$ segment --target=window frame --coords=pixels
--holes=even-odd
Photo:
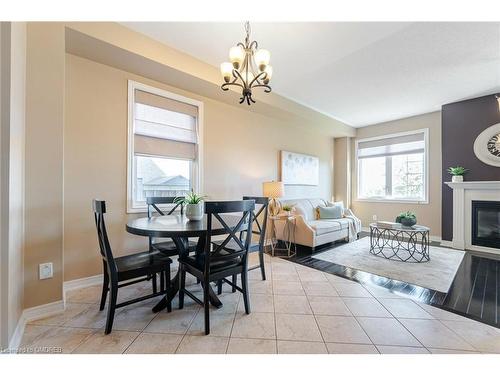
[[[128,80],[127,135],[127,214],[139,213],[143,213],[147,212],[147,205],[137,205],[134,200],[133,187],[136,170],[135,166],[134,137],[135,101],[135,90],[139,90],[195,106],[198,108],[197,127],[197,137],[196,156],[191,165],[190,172],[191,185],[196,192],[200,192],[200,189],[203,184],[203,173],[202,169],[203,163],[203,102],[148,85],[132,80]],[[145,155],[156,157],[163,157],[165,156]],[[177,159],[173,157],[168,159]],[[182,160],[187,160],[180,158],[176,158]]]
[[[355,142],[355,164],[357,181],[356,182],[356,201],[364,202],[385,203],[398,203],[421,204],[429,204],[429,127],[415,130],[403,132],[393,133],[387,135],[358,139]],[[361,180],[360,175],[360,160],[358,157],[358,145],[363,142],[372,141],[416,134],[418,134],[423,132],[424,138],[424,151],[423,174],[423,178],[424,198],[419,200],[411,198],[408,199],[400,198],[395,199],[383,197],[360,197],[360,184]],[[391,176],[388,180],[392,179],[392,165],[390,173],[388,173],[387,168],[389,163],[386,156],[386,174],[390,174]],[[386,186],[386,192],[390,187]],[[392,189],[392,180],[390,184]],[[388,178],[386,175],[386,182]]]

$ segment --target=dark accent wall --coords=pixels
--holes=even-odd
[[[481,132],[490,126],[500,122],[500,110],[494,94],[473,99],[449,104],[442,106],[442,178],[443,184],[442,189],[442,239],[452,241],[453,199],[452,189],[443,183],[452,179],[446,171],[447,167],[460,165],[470,170],[464,179],[471,181],[481,181],[500,180],[500,168],[488,165],[480,161],[474,154],[473,145],[476,138]]]

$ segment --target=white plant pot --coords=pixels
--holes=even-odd
[[[452,182],[463,182],[463,176],[452,176]]]
[[[185,208],[186,212],[186,217],[191,221],[198,221],[203,219],[204,213],[204,202],[200,202],[202,203],[194,204],[187,204]]]

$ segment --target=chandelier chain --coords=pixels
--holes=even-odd
[[[248,21],[246,21],[244,25],[245,30],[246,34],[246,36],[245,41],[247,46],[250,40],[250,35],[251,31],[250,22]]]

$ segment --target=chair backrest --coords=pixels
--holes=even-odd
[[[103,260],[106,264],[111,275],[117,272],[116,266],[109,241],[108,237],[104,217],[105,212],[106,214],[106,205],[105,201],[93,199],[93,209],[100,251]]]
[[[205,271],[209,273],[210,262],[210,258],[217,255],[217,259],[229,260],[241,257],[242,262],[246,262],[248,251],[250,245],[253,220],[253,215],[255,208],[255,200],[244,200],[240,201],[205,202],[205,211],[207,215],[207,234],[205,252],[208,262],[205,262]],[[217,222],[226,230],[227,236],[220,244],[214,246],[211,252],[211,240],[213,229],[213,223]],[[232,253],[220,253],[231,240],[238,245],[238,249],[232,249]],[[239,232],[245,232],[244,242],[240,241]],[[220,216],[226,213],[241,213],[241,217],[234,215]],[[233,222],[228,223],[229,219]]]
[[[148,211],[148,218],[152,218],[154,210],[160,215],[162,216],[166,215],[170,215],[180,206],[181,215],[183,212],[183,207],[182,203],[175,203],[175,197],[147,197],[146,200]],[[160,204],[175,204],[173,208],[165,214],[165,213],[158,205]]]
[[[261,197],[243,196],[243,200],[254,200],[256,205],[260,206],[253,216],[253,221],[255,224],[252,228],[252,233],[259,236],[259,248],[262,248],[264,245],[266,233],[268,213],[269,197]]]

